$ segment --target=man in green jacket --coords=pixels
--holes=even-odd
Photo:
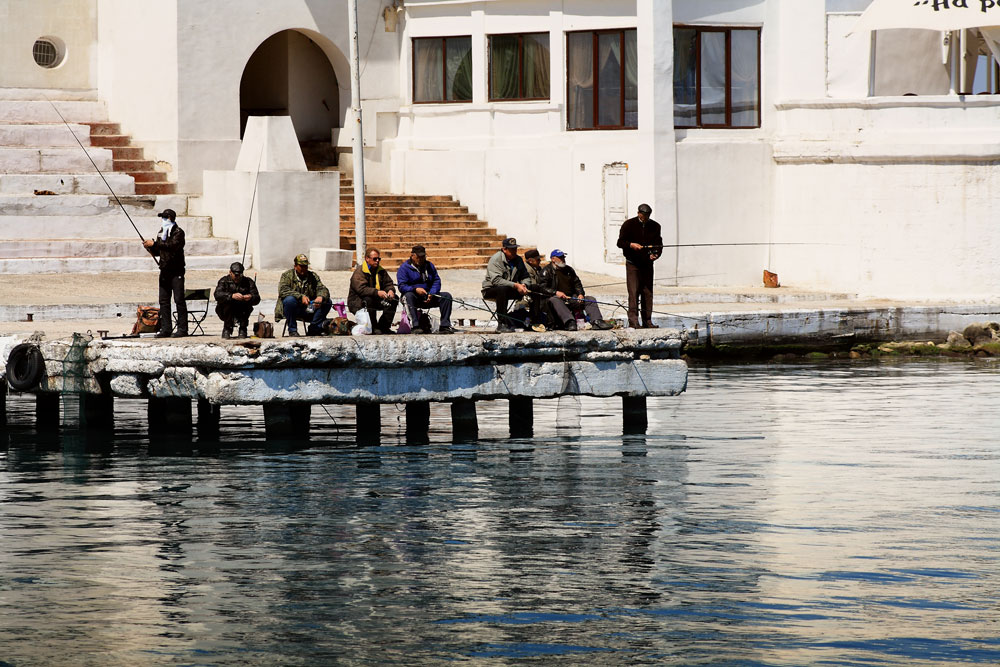
[[[329,291],[323,284],[318,274],[310,270],[308,257],[304,254],[295,256],[293,268],[283,273],[279,282],[277,303],[275,309],[275,321],[288,318],[288,336],[298,336],[298,321],[308,322],[307,335],[318,335],[322,333],[322,326],[332,306]]]
[[[509,301],[526,296],[535,285],[534,281],[530,276],[523,260],[517,253],[518,245],[515,238],[507,238],[503,240],[501,249],[490,258],[482,285],[482,295],[484,299],[496,301],[497,311],[497,333],[508,333],[514,331],[515,323],[506,312]]]

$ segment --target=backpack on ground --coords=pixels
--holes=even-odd
[[[160,323],[160,309],[157,307],[147,307],[139,306],[137,309],[137,319],[132,330],[132,335],[137,335],[143,333],[149,333],[158,331]]]

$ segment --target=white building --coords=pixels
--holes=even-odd
[[[867,0],[359,0],[366,177],[369,192],[453,195],[495,227],[543,250],[560,247],[582,268],[623,273],[616,247],[617,226],[643,202],[650,204],[668,245],[656,274],[684,285],[759,285],[763,268],[776,271],[785,285],[889,296],[985,297],[1000,292],[1000,275],[991,268],[1000,244],[992,193],[1000,184],[1000,105],[994,95],[968,96],[951,93],[948,76],[958,50],[943,48],[941,32],[907,31],[849,34]],[[94,89],[114,119],[158,160],[169,166],[181,192],[201,192],[205,170],[233,170],[247,114],[289,114],[301,140],[326,138],[348,151],[349,99],[347,1],[341,0],[0,0],[0,87]],[[969,35],[968,79],[956,88],[994,90],[975,34]],[[46,69],[32,61],[32,47],[40,37],[51,42],[62,64]]]

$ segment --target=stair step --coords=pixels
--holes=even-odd
[[[89,135],[90,145],[102,147],[122,147],[131,145],[131,136],[120,134],[93,134]]]
[[[34,215],[16,215],[0,216],[0,238],[5,239],[102,238],[121,238],[123,234],[135,233],[124,214],[117,215],[60,215],[56,216]],[[177,217],[178,223],[187,235],[194,237],[212,237],[211,221],[210,217],[192,216]],[[161,228],[160,220],[154,215],[132,216],[132,220],[144,238],[152,238]]]
[[[123,171],[127,173],[140,172],[155,172],[154,161],[140,158],[138,159],[114,159],[113,164],[113,168],[117,171]]]
[[[131,217],[156,216],[160,209],[156,197],[136,195],[120,194],[116,197],[109,194],[70,194],[54,196],[16,195],[0,195],[0,215],[6,216],[13,215],[82,215],[89,216],[112,215],[121,215],[120,201]]]
[[[131,170],[124,172],[132,176],[137,184],[144,183],[154,183],[167,182],[165,173],[153,170]]]
[[[0,174],[0,194],[32,194],[36,190],[53,192],[57,194],[110,194],[108,184],[118,196],[135,194],[134,178],[126,174],[113,172],[104,173],[108,186],[97,173],[83,174]]]
[[[78,147],[25,148],[19,147],[0,147],[0,164],[5,173],[33,174],[38,173],[83,173],[94,172],[94,167],[87,155],[89,154],[98,168],[104,171],[112,171],[112,155],[110,150],[102,148],[89,148],[86,153]]]
[[[50,239],[0,240],[0,259],[41,258],[99,258],[122,257],[148,257],[149,253],[141,244],[137,235],[130,238],[106,239],[83,238],[79,239]],[[200,238],[186,237],[185,256],[234,254],[238,250],[236,241],[232,239]]]
[[[172,194],[176,193],[176,184],[168,182],[155,182],[153,183],[136,183],[135,188],[136,193],[147,195],[151,194],[162,195]]]
[[[60,123],[64,120],[70,123],[84,123],[105,121],[107,117],[107,109],[103,102],[92,100],[53,100],[51,104],[48,100],[18,100],[0,99],[0,122],[12,121],[17,122]]]
[[[101,135],[99,136],[122,135],[120,124],[116,122],[103,121],[87,122],[87,124],[90,128],[90,132],[91,136]]]
[[[74,147],[79,150],[77,140],[85,146],[91,145],[89,126],[82,124],[71,124],[68,130],[66,124],[30,124],[2,123],[0,127],[0,146],[45,148],[58,147]]]
[[[112,152],[114,162],[129,161],[140,161],[144,160],[144,148],[136,146],[114,146],[109,148]]]
[[[96,101],[98,98],[96,89],[41,88],[0,88],[0,100],[24,100],[35,101],[49,99],[55,101]]]

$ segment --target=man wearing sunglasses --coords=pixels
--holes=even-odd
[[[358,266],[351,277],[347,305],[351,314],[356,313],[363,308],[367,309],[374,334],[392,334],[391,327],[399,302],[393,281],[389,273],[381,267],[381,255],[377,248],[368,248],[363,262]],[[378,311],[382,311],[382,315],[376,320]]]

